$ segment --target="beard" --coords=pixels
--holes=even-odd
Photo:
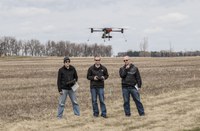
[[[96,67],[99,67],[101,65],[99,64],[95,64]]]

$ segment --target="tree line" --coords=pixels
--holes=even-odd
[[[36,39],[26,40],[17,40],[17,39],[13,37],[9,37],[5,36],[7,37],[0,37],[0,56],[65,56],[84,57],[98,55],[110,57],[112,54],[112,46],[108,45],[99,44],[101,45],[99,45],[95,43],[94,44],[80,43],[72,43],[68,41],[58,41],[58,42],[50,40],[45,43],[41,43],[40,41]]]
[[[131,57],[174,57],[189,56],[200,56],[200,51],[183,51],[175,52],[170,50],[154,51],[134,51],[130,50],[126,52],[119,52],[117,56],[119,57],[127,55]]]
[[[147,51],[148,47],[148,37],[144,37],[139,44],[140,50],[141,51],[135,51],[129,50],[126,52],[119,52],[117,56],[119,56],[119,57],[127,55],[133,57],[173,57],[190,56],[200,56],[200,51],[196,50],[198,51],[181,51],[177,52],[173,51],[173,49],[171,45],[171,41],[169,44],[170,44],[169,50],[153,51]]]

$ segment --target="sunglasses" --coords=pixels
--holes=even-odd
[[[124,60],[124,62],[128,61],[129,60]]]
[[[65,63],[69,63],[71,62],[67,60],[66,62],[65,60]]]
[[[95,61],[100,61],[100,59],[97,60],[96,58]]]

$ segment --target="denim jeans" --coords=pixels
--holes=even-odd
[[[99,110],[97,102],[97,96],[99,97],[100,105],[101,112],[101,116],[106,116],[106,106],[104,102],[104,88],[98,87],[93,87],[91,88],[90,88],[92,99],[93,114],[94,116],[98,116],[99,114]]]
[[[130,106],[130,95],[131,95],[136,105],[139,115],[144,115],[144,109],[142,104],[140,100],[140,95],[137,89],[136,89],[132,87],[124,87],[126,88],[122,88],[122,90],[124,103],[123,107],[124,105],[124,109],[125,115],[131,115]]]
[[[65,108],[65,104],[67,96],[68,94],[70,98],[72,103],[73,107],[74,114],[79,116],[80,115],[80,111],[79,106],[77,102],[77,100],[75,92],[72,90],[62,90],[63,94],[61,95],[60,96],[58,108],[58,112],[57,117],[62,118],[64,109]]]

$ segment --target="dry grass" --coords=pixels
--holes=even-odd
[[[131,102],[132,116],[129,118],[125,118],[122,106],[123,104],[121,92],[120,81],[118,73],[119,69],[123,64],[122,58],[103,58],[102,62],[108,69],[110,77],[106,82],[105,94],[108,113],[108,119],[98,118],[92,118],[92,111],[89,87],[89,82],[86,78],[87,69],[93,62],[93,58],[72,58],[72,64],[77,68],[79,79],[79,83],[81,87],[77,92],[79,104],[81,109],[81,116],[77,117],[73,115],[71,104],[68,97],[63,120],[57,120],[56,118],[58,99],[59,94],[58,94],[56,85],[57,73],[58,69],[62,66],[62,57],[43,57],[39,58],[23,57],[9,57],[7,58],[0,58],[0,130],[21,131],[34,130],[32,131],[57,130],[61,131],[68,130],[72,131],[83,130],[94,130],[98,131],[105,130],[130,131],[128,130],[142,131],[146,130],[159,131],[179,131],[186,130],[197,131],[200,127],[200,92],[199,88],[200,82],[200,57],[165,58],[132,58],[135,64],[139,67],[143,81],[143,87],[141,91],[141,98],[145,108],[146,113],[146,117],[139,117],[133,102]]]

